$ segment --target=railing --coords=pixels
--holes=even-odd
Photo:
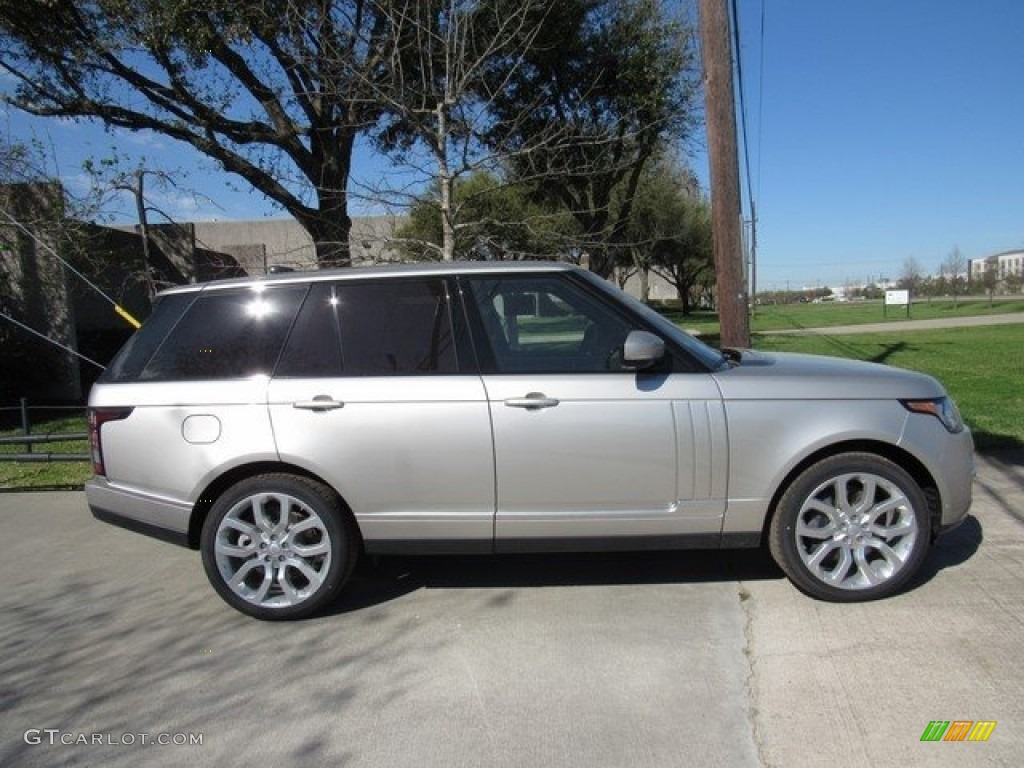
[[[20,412],[22,435],[0,436],[0,447],[11,445],[21,445],[25,447],[25,453],[7,453],[0,450],[0,462],[40,463],[51,462],[73,462],[90,461],[92,456],[87,452],[78,453],[54,452],[35,452],[33,446],[62,442],[87,442],[89,438],[88,432],[32,434],[30,411],[37,410],[50,412],[63,411],[83,412],[85,408],[78,406],[29,406],[26,398],[21,398],[19,406],[0,408],[4,411],[16,410]]]

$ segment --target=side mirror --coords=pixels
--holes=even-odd
[[[665,351],[664,341],[650,332],[639,330],[633,330],[628,335],[624,343],[623,352],[623,367],[632,370],[642,370],[650,367],[664,357]]]

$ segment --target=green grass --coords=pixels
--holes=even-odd
[[[0,489],[24,488],[29,489],[62,487],[79,488],[92,474],[91,462],[20,463],[0,461]],[[84,415],[59,419],[32,426],[32,435],[78,433],[88,431]],[[40,444],[33,446],[33,453],[88,453],[88,443],[84,441],[64,441],[64,442]],[[25,445],[0,445],[0,453],[26,453]],[[22,435],[20,428],[0,432],[4,436]]]
[[[907,319],[906,307],[889,307],[883,314],[884,307],[880,301],[866,302],[800,304],[758,307],[752,322],[752,328],[754,332],[876,323],[897,323]],[[910,309],[910,319],[916,320],[931,319],[946,319],[1007,313],[1024,312],[1024,297],[999,297],[990,304],[987,298],[962,298],[955,304],[951,299],[917,300]]]
[[[814,303],[757,307],[751,326],[752,331],[756,332],[878,323],[896,323],[907,319],[905,307],[889,307],[884,315],[881,301]],[[920,300],[914,303],[910,312],[910,319],[958,318],[985,315],[1024,312],[1024,296],[996,297],[991,306],[987,298],[977,297],[963,297],[955,304],[951,299]],[[664,309],[663,314],[684,329],[702,336],[713,336],[719,332],[717,313],[700,310],[684,316],[678,309]]]
[[[957,402],[966,421],[974,433],[977,448],[984,450],[1024,446],[1024,325],[1008,325],[923,331],[831,336],[826,333],[812,336],[756,336],[752,345],[759,350],[822,354],[878,362],[927,373],[940,380]]]

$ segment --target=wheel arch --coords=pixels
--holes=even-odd
[[[200,538],[203,525],[215,501],[233,485],[248,478],[263,474],[274,473],[284,473],[306,478],[320,484],[326,488],[336,497],[345,513],[350,516],[353,528],[357,532],[359,549],[363,550],[363,542],[358,523],[350,506],[332,485],[316,474],[300,466],[286,462],[258,461],[233,467],[211,481],[199,496],[191,511],[187,535],[187,546],[198,551],[200,544]]]
[[[851,440],[825,446],[805,457],[792,467],[775,489],[771,499],[761,532],[761,543],[768,541],[768,533],[777,511],[780,499],[800,474],[813,465],[823,460],[846,453],[865,453],[877,455],[903,468],[921,489],[927,501],[932,541],[936,538],[940,527],[942,504],[938,485],[925,465],[911,453],[899,446],[881,441],[869,440]]]

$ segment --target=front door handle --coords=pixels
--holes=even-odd
[[[339,409],[344,407],[345,403],[341,401],[337,401],[328,395],[317,395],[312,400],[306,401],[298,401],[293,403],[293,408],[321,412],[329,411]]]
[[[506,406],[534,410],[553,407],[559,405],[559,400],[548,397],[542,393],[536,392],[532,392],[521,398],[511,398],[503,401]]]

